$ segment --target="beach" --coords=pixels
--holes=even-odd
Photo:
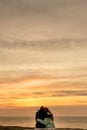
[[[35,122],[34,117],[0,117],[0,130],[31,130],[35,129]],[[71,130],[87,130],[87,117],[55,117],[55,126],[56,130],[68,130],[66,129]]]
[[[28,127],[14,126],[0,126],[0,130],[37,130],[42,130],[42,128],[41,129],[40,128],[38,129],[39,128]],[[53,130],[87,130],[87,129],[73,128],[57,128],[53,129],[49,128],[50,129],[43,128],[43,129],[46,130],[50,130],[48,129]]]

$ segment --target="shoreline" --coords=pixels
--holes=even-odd
[[[15,126],[0,126],[0,130],[36,130],[34,129],[38,130],[45,129],[46,130],[50,130],[48,129],[53,130],[55,130],[52,128],[47,128],[49,129],[45,128],[39,128],[29,127]],[[87,130],[87,129],[77,128],[56,128],[54,129],[57,130]]]

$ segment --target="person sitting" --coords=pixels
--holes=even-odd
[[[37,120],[38,119],[44,120],[45,115],[44,106],[39,107],[41,108],[36,112],[36,118],[35,116],[36,124],[36,128],[45,128],[45,125]]]
[[[44,126],[45,124],[45,128],[55,128],[54,121],[53,120],[53,116],[51,112],[50,112],[48,108],[45,108],[45,113],[46,111],[45,116],[45,118],[43,120],[39,118],[37,118],[37,121],[43,124]]]

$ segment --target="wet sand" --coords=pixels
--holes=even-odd
[[[45,128],[41,129],[43,128],[39,129],[30,127],[26,127],[12,126],[0,126],[0,130],[87,130],[87,129],[73,128],[57,128],[53,129],[49,128],[50,129],[43,129]]]

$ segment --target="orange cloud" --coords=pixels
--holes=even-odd
[[[0,106],[7,107],[5,106],[16,107],[24,107],[33,106],[48,105],[52,106],[65,105],[85,105],[87,104],[86,100],[87,100],[86,94],[87,96],[87,90],[85,86],[83,88],[81,83],[81,86],[80,83],[73,83],[69,81],[60,82],[59,79],[50,77],[32,77],[30,78],[22,79],[15,82],[13,82],[1,83],[0,86],[3,86],[1,87],[0,88]]]

